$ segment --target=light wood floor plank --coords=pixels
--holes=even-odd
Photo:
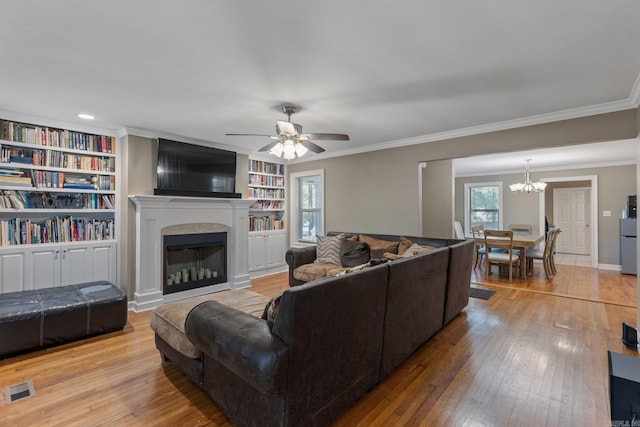
[[[638,353],[624,348],[621,342],[621,322],[636,324],[636,300],[635,277],[582,267],[558,265],[558,275],[548,281],[537,264],[532,277],[511,282],[495,273],[485,282],[481,268],[474,271],[473,286],[497,291],[489,300],[471,299],[468,308],[333,423],[337,426],[510,426],[609,425],[607,350],[634,355]],[[33,380],[36,392],[34,397],[9,405],[0,401],[0,426],[231,426],[231,422],[207,394],[169,364],[163,364],[155,347],[149,323],[149,312],[131,313],[123,331],[33,352],[0,361],[0,389],[29,379]],[[279,274],[252,280],[253,290],[271,297],[286,287],[287,274]]]

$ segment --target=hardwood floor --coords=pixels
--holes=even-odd
[[[572,425],[609,426],[607,350],[638,356],[637,352],[626,350],[621,343],[621,322],[636,325],[636,302],[635,276],[574,266],[558,265],[558,275],[549,281],[538,273],[526,280],[515,280],[511,283],[495,274],[485,283],[479,269],[473,279],[474,286],[497,291],[489,300],[471,299],[467,308],[380,384],[334,422],[336,426],[548,426]],[[0,400],[0,426],[227,426],[232,424],[208,395],[169,364],[162,365],[149,325],[149,313],[131,313],[124,331],[35,352],[0,361],[0,389],[29,379],[33,380],[36,396],[8,405]],[[271,296],[286,287],[286,274],[253,280],[253,290]]]

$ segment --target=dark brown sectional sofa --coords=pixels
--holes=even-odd
[[[412,241],[438,248],[430,252],[385,263],[335,277],[330,277],[294,286],[282,293],[277,314],[271,327],[266,321],[215,301],[203,302],[191,310],[186,318],[184,330],[190,342],[202,352],[202,369],[191,377],[205,389],[238,426],[320,426],[328,424],[383,379],[463,309],[468,303],[470,278],[474,247],[472,241],[410,237]],[[309,248],[288,250],[286,257],[291,269],[301,262],[312,262]],[[159,346],[162,353],[182,369],[183,358],[173,356],[170,348],[165,351]],[[373,235],[378,238],[392,240],[398,236]]]

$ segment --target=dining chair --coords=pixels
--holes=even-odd
[[[491,273],[491,268],[492,264],[507,264],[509,269],[509,282],[512,282],[513,270],[516,269],[516,275],[518,278],[521,266],[520,263],[520,256],[513,251],[513,231],[509,230],[484,230],[484,238],[486,254],[485,255],[486,263],[485,280]],[[500,251],[493,251],[494,248]]]
[[[462,225],[460,222],[461,221],[455,221],[454,224],[455,238],[458,239],[463,240],[466,238],[464,232]]]
[[[555,269],[552,268],[552,250],[555,244],[555,240],[558,233],[558,229],[552,229],[548,232],[546,241],[543,250],[527,249],[526,254],[527,266],[528,270],[533,268],[533,261],[536,259],[541,260],[545,271],[546,278],[549,279],[555,274]]]
[[[553,229],[556,231],[552,245],[550,252],[550,264],[552,272],[555,276],[556,272],[555,260],[554,256],[556,251],[556,245],[558,238],[559,233],[560,235],[561,229],[559,228],[555,228],[557,229]]]
[[[514,232],[516,234],[531,234],[532,230],[532,226],[528,224],[510,224],[509,229],[510,230]]]
[[[475,253],[475,259],[474,270],[480,264],[480,260],[484,258],[486,251],[484,245],[484,243],[480,243],[480,239],[484,239],[484,225],[477,225],[472,227],[472,235],[474,239],[475,243],[476,252]]]

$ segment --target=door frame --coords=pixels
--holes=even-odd
[[[598,268],[598,260],[599,262],[598,250],[598,179],[597,175],[589,175],[585,176],[577,176],[559,177],[541,178],[540,181],[545,182],[560,182],[583,181],[591,181],[590,194],[590,217],[591,249],[591,268]],[[544,191],[539,194],[539,230],[545,230],[545,200]]]

